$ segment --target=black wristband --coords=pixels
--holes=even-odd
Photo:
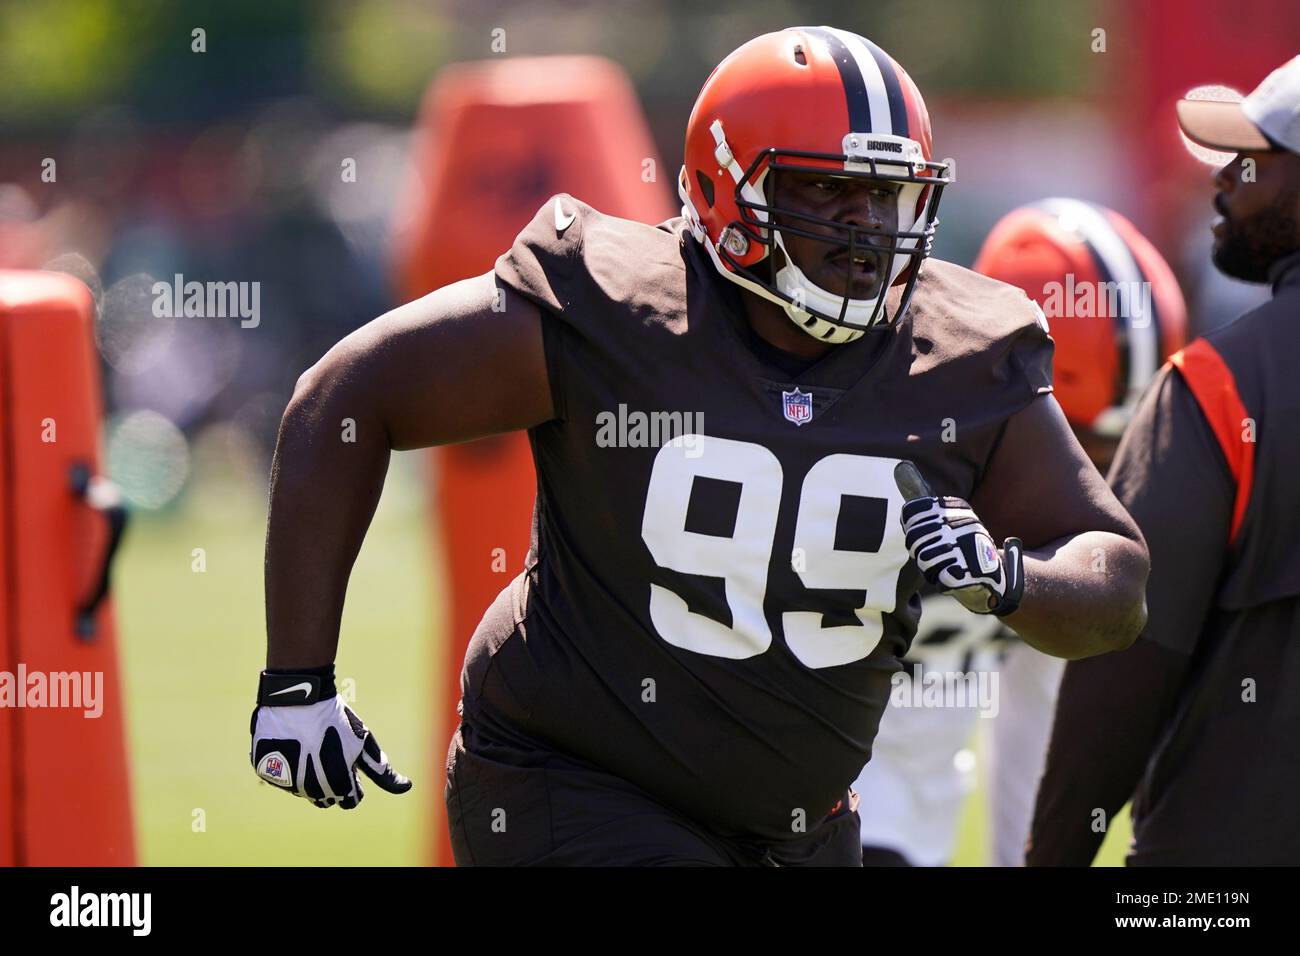
[[[335,666],[334,662],[317,667],[309,668],[300,667],[294,668],[266,668],[265,673],[279,676],[295,674],[333,678]]]
[[[330,698],[337,694],[333,663],[317,668],[285,669],[268,669],[261,672],[257,700],[258,705],[273,706],[306,705]]]

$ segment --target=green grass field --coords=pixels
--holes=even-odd
[[[165,515],[136,514],[116,567],[115,597],[125,680],[139,859],[145,865],[406,865],[426,863],[431,842],[429,809],[443,797],[433,778],[447,742],[433,739],[432,716],[445,702],[435,699],[434,660],[444,636],[436,631],[435,614],[440,595],[424,505],[424,455],[397,455],[375,522],[352,575],[336,672],[341,680],[355,680],[355,708],[374,731],[397,767],[416,782],[409,794],[395,798],[369,785],[366,799],[355,811],[319,810],[257,781],[248,765],[248,724],[264,649],[262,568],[265,504],[260,492],[221,476],[195,482],[174,510]],[[986,854],[982,791],[977,790],[965,806],[956,864],[980,865]],[[1120,865],[1129,834],[1127,815],[1112,827],[1099,862]],[[206,571],[192,570],[196,548],[204,549]]]
[[[236,492],[223,485],[196,487],[171,517],[137,515],[117,564],[115,596],[124,666],[139,857],[147,865],[304,864],[418,864],[425,861],[430,840],[426,809],[442,792],[433,786],[433,613],[438,597],[421,495],[418,457],[411,455],[394,468],[369,537],[355,566],[345,611],[337,675],[355,681],[355,706],[400,770],[416,782],[410,793],[397,798],[369,785],[366,798],[355,811],[320,810],[257,781],[248,764],[249,719],[265,648],[262,579],[265,502],[253,491]],[[206,572],[192,571],[193,549],[206,549]],[[195,832],[195,810],[205,813],[206,831]]]

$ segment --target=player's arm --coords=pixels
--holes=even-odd
[[[1078,659],[1131,646],[1147,620],[1144,594],[1149,568],[1148,552],[1141,532],[1084,453],[1053,396],[1042,394],[1009,419],[970,503],[996,541],[1013,534],[1024,543],[1023,592],[1018,608],[1004,619],[1028,644],[1057,657]]]
[[[344,338],[300,378],[282,419],[273,463],[265,567],[269,668],[314,667],[334,660],[347,580],[379,500],[391,452],[456,442],[538,425],[553,415],[538,308],[518,294],[498,294],[494,274],[488,273],[441,289],[383,315]],[[503,311],[492,310],[496,301],[504,302]]]
[[[460,441],[541,424],[554,415],[537,308],[520,295],[498,296],[496,277],[490,273],[446,287],[378,318],[342,340],[300,378],[282,420],[273,463],[265,567],[268,649],[251,723],[251,763],[260,778],[321,807],[355,808],[363,797],[357,769],[389,793],[404,793],[412,783],[396,771],[367,727],[336,693],[333,668],[347,580],[379,500],[391,452]]]
[[[1221,451],[1193,396],[1178,374],[1167,368],[1148,391],[1127,431],[1109,475],[1109,483],[1144,533],[1150,549],[1152,571],[1148,585],[1149,620],[1141,637],[1129,650],[1067,664],[1060,691],[1044,775],[1038,793],[1026,862],[1030,865],[1089,865],[1105,836],[1096,826],[1096,810],[1104,811],[1106,826],[1132,796],[1177,704],[1220,577],[1236,490]]]

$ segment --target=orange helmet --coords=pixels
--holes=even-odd
[[[1184,345],[1187,333],[1186,305],[1176,279],[1162,256],[1126,218],[1102,206],[1074,199],[1054,198],[1013,209],[995,225],[979,253],[974,270],[1021,288],[1044,309],[1055,345],[1054,394],[1071,423],[1100,435],[1118,436],[1127,424],[1138,399],[1165,360]]]
[[[908,75],[888,54],[863,37],[830,27],[796,27],[756,37],[726,57],[705,81],[688,122],[679,188],[685,218],[722,276],[782,306],[795,323],[818,339],[836,343],[854,340],[874,325],[895,323],[906,311],[922,262],[931,250],[941,189],[950,181],[946,164],[932,162],[930,120],[923,99]],[[764,189],[767,173],[782,170],[805,172],[833,171],[837,175],[900,183],[897,230],[870,229],[782,209],[768,203]],[[845,245],[851,254],[869,237],[883,237],[872,245],[886,257],[885,278],[873,299],[851,299],[812,284],[786,251],[782,232]],[[887,292],[896,284],[904,287],[893,316],[888,315]],[[791,223],[816,224],[817,233]],[[774,214],[783,226],[768,228]]]

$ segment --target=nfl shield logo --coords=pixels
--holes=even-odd
[[[257,767],[257,774],[264,780],[282,787],[291,787],[292,783],[286,762],[280,752],[273,752],[262,757]]]
[[[989,574],[998,568],[998,558],[996,548],[991,539],[985,535],[976,535],[976,551],[981,573]]]
[[[797,386],[793,391],[782,391],[784,418],[798,426],[811,421],[813,411],[811,394],[801,392]]]

